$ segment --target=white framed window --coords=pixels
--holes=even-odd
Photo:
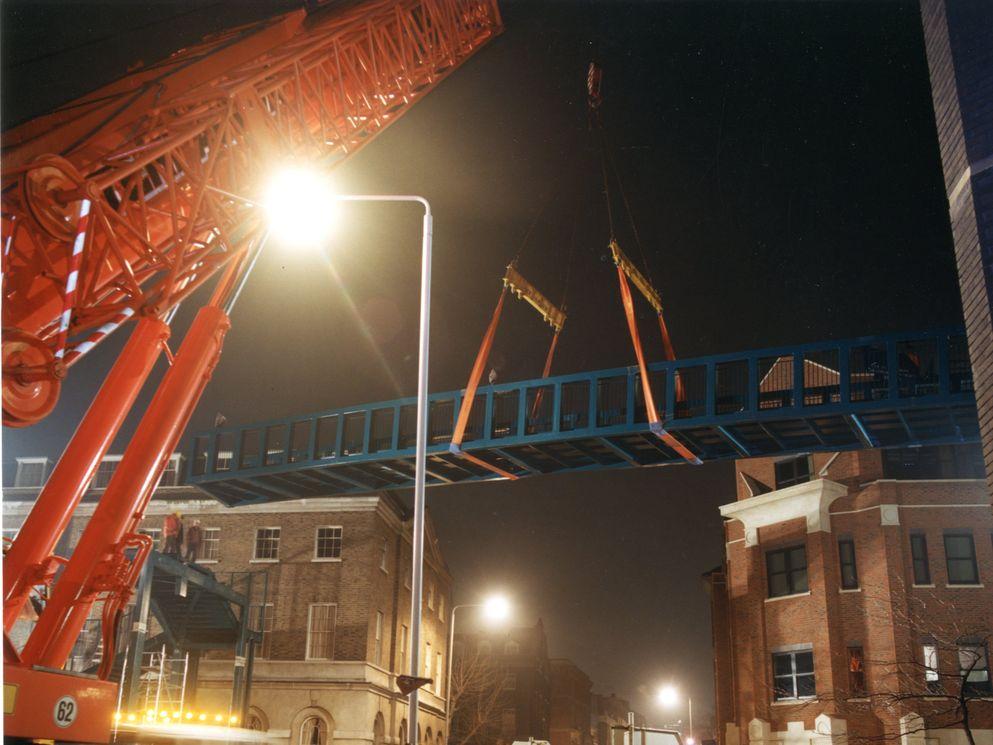
[[[214,471],[217,472],[230,471],[233,457],[233,451],[229,450],[218,450],[215,456],[214,465]]]
[[[122,455],[107,455],[100,462],[92,480],[90,486],[95,489],[105,489],[108,485],[122,459]]]
[[[47,479],[49,468],[49,459],[46,457],[25,457],[16,459],[17,465],[14,487],[42,487]]]
[[[309,605],[308,616],[306,659],[310,660],[323,659],[332,659],[336,614],[336,605],[332,603],[317,603]]]
[[[384,573],[388,573],[388,561],[389,539],[388,537],[383,539],[380,561],[380,568]]]
[[[271,653],[271,633],[273,629],[274,617],[274,607],[273,603],[267,603],[263,605],[256,605],[250,606],[249,625],[254,630],[261,631],[262,635],[261,642],[256,653],[257,656],[264,659],[269,658]]]
[[[181,484],[182,474],[182,466],[184,458],[180,453],[173,453],[170,457],[163,472],[158,486],[177,486]]]
[[[772,654],[772,660],[774,684],[774,697],[775,701],[812,698],[816,697],[813,650],[809,649],[800,651],[788,651]]]
[[[314,561],[341,561],[342,540],[343,530],[341,526],[320,526],[316,529],[315,536]]]
[[[408,634],[408,629],[406,625],[401,625],[400,631],[399,654],[399,659],[398,672],[401,674],[407,674]]]
[[[375,631],[373,661],[376,665],[382,665],[383,637],[384,614],[377,610],[375,620]]]
[[[149,536],[153,542],[153,548],[158,549],[161,545],[162,530],[159,528],[140,528],[137,533]]]
[[[276,562],[280,559],[278,558],[280,534],[281,530],[280,527],[256,527],[252,562]]]
[[[216,563],[219,559],[220,528],[204,528],[202,532],[200,555],[196,563]]]
[[[942,689],[940,678],[938,655],[937,650],[937,646],[931,643],[922,645],[924,668],[924,676],[926,689],[930,693],[940,693]]]
[[[424,668],[424,677],[431,678],[432,660],[431,652],[432,650],[430,641],[425,643]]]

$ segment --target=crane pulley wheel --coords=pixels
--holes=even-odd
[[[60,395],[61,381],[56,369],[57,365],[53,354],[48,346],[38,337],[16,328],[4,328],[2,343],[2,358],[3,380],[2,390],[3,412],[2,417],[4,426],[17,427],[30,426],[48,415],[56,405]]]
[[[83,180],[71,163],[62,157],[50,155],[40,157],[29,167],[20,180],[20,192],[25,208],[32,219],[45,233],[58,240],[71,241],[74,237],[79,211],[79,200],[68,201],[62,198],[65,193],[78,192]]]

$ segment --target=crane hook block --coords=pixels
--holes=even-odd
[[[609,245],[615,265],[624,273],[643,295],[649,304],[653,307],[657,314],[662,315],[662,303],[660,295],[651,283],[632,263],[620,247],[616,240],[612,240]]]
[[[566,319],[566,314],[564,310],[555,305],[517,271],[513,263],[507,267],[502,283],[519,299],[523,299],[540,313],[545,321],[557,332],[561,331]]]

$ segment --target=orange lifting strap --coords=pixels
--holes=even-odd
[[[666,431],[660,421],[654,401],[633,305],[633,300],[628,282],[629,278],[636,287],[655,310],[658,317],[667,359],[672,360],[676,358],[663,317],[661,299],[657,291],[647,279],[629,260],[615,240],[611,240],[609,245],[618,273],[621,296],[635,353],[638,363],[650,430],[669,447],[691,463],[699,466],[702,462],[696,455]],[[682,382],[676,379],[676,394],[683,401]]]
[[[509,291],[514,296],[525,301],[539,312],[554,331],[553,337],[546,358],[542,377],[547,378],[550,373],[557,342],[567,316],[563,309],[555,305],[517,271],[515,264],[510,263],[502,280],[503,286],[499,299],[475,360],[461,403],[449,449],[453,453],[508,479],[517,479],[515,475],[463,451],[461,447],[478,387],[490,353],[502,311],[504,300]],[[532,417],[536,413],[542,399],[540,390],[532,408]]]

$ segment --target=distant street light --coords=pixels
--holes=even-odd
[[[418,372],[416,424],[414,504],[413,515],[410,662],[411,677],[417,677],[420,661],[420,628],[422,605],[427,428],[428,420],[427,413],[431,267],[433,220],[429,203],[424,197],[413,195],[346,195],[333,193],[325,176],[313,171],[292,167],[276,172],[266,192],[265,201],[257,201],[210,186],[210,190],[265,210],[271,231],[289,243],[316,245],[328,234],[335,221],[334,203],[345,201],[384,202],[417,202],[423,206]],[[408,730],[408,745],[417,745],[418,691],[416,687],[409,695]],[[258,255],[257,251],[242,281],[242,287]],[[228,308],[228,314],[240,291],[239,287]]]
[[[667,685],[658,690],[657,696],[657,700],[663,707],[670,708],[676,705],[679,700],[679,694],[675,686]],[[688,718],[688,734],[685,741],[686,745],[695,745],[695,739],[693,733],[692,699],[687,696]]]
[[[453,663],[453,654],[455,630],[455,615],[457,610],[467,608],[481,608],[486,619],[491,622],[498,623],[509,619],[511,612],[511,604],[505,596],[499,595],[492,595],[481,603],[456,605],[450,610],[449,635],[447,654],[447,671],[445,693],[446,738],[450,740],[451,736],[451,682]]]

